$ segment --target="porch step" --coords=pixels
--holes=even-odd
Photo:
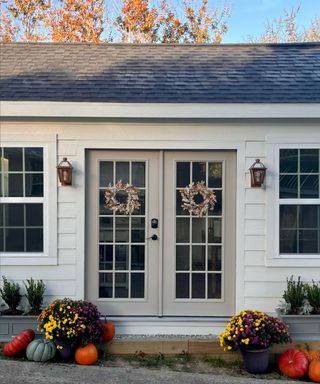
[[[105,350],[106,354],[123,355],[157,355],[161,354],[165,356],[184,354],[189,354],[193,356],[209,356],[213,358],[221,358],[225,360],[237,360],[241,359],[240,353],[236,352],[224,352],[223,348],[221,348],[219,342],[216,337],[201,338],[193,337],[164,337],[166,338],[149,337],[133,335],[131,336],[115,338],[112,342],[106,343]],[[306,344],[308,344],[310,348],[320,348],[320,341],[308,342],[299,341],[290,344],[276,345],[271,348],[271,358],[275,358],[277,355],[290,348],[305,348]]]

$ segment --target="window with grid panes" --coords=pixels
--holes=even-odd
[[[44,202],[44,156],[42,147],[0,147],[0,245],[0,252],[7,253],[42,253],[44,249],[43,222]]]
[[[320,188],[319,184],[320,168],[320,150],[317,148],[306,148],[302,149],[294,148],[282,148],[279,154],[279,214],[280,228],[279,245],[280,255],[297,254],[315,255],[320,253]]]

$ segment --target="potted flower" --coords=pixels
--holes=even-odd
[[[320,284],[313,281],[310,283],[303,282],[300,276],[296,279],[292,275],[287,281],[287,286],[282,296],[282,299],[276,309],[278,315],[289,327],[290,333],[295,340],[303,340],[307,341],[312,340],[319,340],[320,336]]]
[[[54,340],[60,357],[64,361],[68,361],[72,359],[77,346],[89,343],[97,343],[101,342],[103,331],[103,327],[99,312],[96,306],[87,301],[79,300],[73,300],[69,298],[65,298],[61,300],[57,299],[44,310],[41,313],[38,318],[40,325],[40,330],[45,333],[45,338],[49,340]]]
[[[220,345],[227,351],[241,351],[243,357],[246,370],[251,373],[266,373],[269,361],[269,347],[273,344],[291,342],[291,339],[288,332],[288,327],[282,321],[263,312],[252,310],[247,310],[240,312],[231,318],[227,325],[226,329],[220,334]]]

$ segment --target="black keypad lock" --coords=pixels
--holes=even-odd
[[[151,221],[151,228],[158,228],[158,219],[154,218],[152,218]]]

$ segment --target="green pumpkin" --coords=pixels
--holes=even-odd
[[[55,356],[56,351],[56,347],[54,343],[51,341],[36,339],[31,342],[28,346],[26,352],[27,359],[30,360],[38,362],[43,362],[47,361],[51,359]]]

